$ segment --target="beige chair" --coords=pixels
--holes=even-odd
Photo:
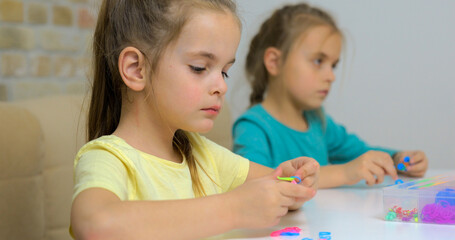
[[[80,96],[54,96],[19,102],[0,102],[0,239],[11,240],[60,240],[71,239],[68,232],[73,182],[73,159],[78,150],[85,143],[85,111],[82,107],[84,98]],[[215,123],[214,129],[210,132],[206,136],[219,144],[231,148],[231,117],[228,107],[224,106],[222,112]]]

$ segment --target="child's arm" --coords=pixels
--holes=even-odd
[[[80,193],[73,202],[71,218],[72,228],[76,239],[184,239],[195,239],[217,234],[234,228],[230,210],[226,202],[221,195],[217,195],[201,198],[185,200],[163,201],[121,201],[116,195],[109,191],[99,188],[91,188]]]
[[[398,178],[396,170],[392,159],[389,154],[379,151],[368,151],[368,152],[353,160],[345,164],[331,165],[322,167],[321,169],[320,188],[329,188],[344,185],[350,185],[355,184],[361,180],[365,180],[368,186],[369,185],[379,184],[383,182],[385,175],[389,175],[394,179]]]
[[[188,239],[197,239],[222,233],[237,228],[257,228],[273,226],[287,213],[289,207],[295,204],[296,199],[307,199],[311,193],[310,189],[301,185],[276,180],[277,176],[281,175],[281,170],[279,169],[266,176],[249,181],[230,192],[192,199],[180,200],[152,201],[122,201],[112,192],[99,188],[93,188],[82,191],[75,199],[73,203],[71,218],[72,229],[77,239]]]

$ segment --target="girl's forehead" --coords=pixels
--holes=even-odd
[[[228,12],[218,11],[206,11],[204,12],[193,16],[184,26],[175,44],[176,50],[185,51],[205,51],[207,52],[216,53],[220,50],[225,50],[230,49],[235,46],[235,50],[240,40],[240,28],[233,14]]]
[[[242,28],[237,17],[235,14],[229,11],[217,10],[205,10],[198,12],[194,12],[185,24],[182,31],[184,31],[195,27],[198,28],[202,27],[222,29],[227,24],[231,26],[235,26],[239,30]]]
[[[324,48],[331,47],[334,45],[341,45],[342,41],[341,34],[336,30],[331,27],[327,26],[315,26],[300,34],[297,38],[294,44],[294,48],[303,48],[307,50],[320,51]]]

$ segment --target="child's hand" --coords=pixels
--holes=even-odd
[[[413,177],[423,177],[428,167],[428,161],[427,157],[423,151],[417,151],[407,151],[399,152],[394,155],[394,157],[395,167],[399,163],[404,163],[404,158],[409,155],[410,161],[409,159],[409,164],[406,168],[406,171],[400,171],[400,173]]]
[[[347,180],[347,184],[354,184],[358,182],[363,179],[365,180],[367,185],[371,186],[375,184],[379,184],[383,182],[385,175],[390,175],[394,180],[398,179],[397,172],[395,168],[394,163],[390,155],[384,152],[378,151],[369,151],[364,154],[353,160],[345,164],[345,172]]]
[[[301,184],[305,186],[313,189],[316,191],[318,187],[319,173],[319,167],[320,167],[318,162],[312,158],[306,157],[300,157],[281,163],[279,167],[283,168],[283,173],[282,177],[286,177],[297,176],[301,178]]]
[[[277,180],[277,177],[282,175],[282,170],[279,166],[274,172],[266,176],[246,182],[242,185],[225,195],[230,199],[226,200],[230,203],[235,228],[260,228],[269,227],[278,224],[281,218],[287,213],[290,206],[294,205],[297,199],[303,199],[307,200],[312,198],[316,192],[312,189],[299,184],[292,184],[289,182]]]

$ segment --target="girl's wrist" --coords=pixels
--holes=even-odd
[[[350,185],[352,184],[352,180],[351,182],[349,174],[349,164],[350,166],[349,162],[344,164],[339,165],[342,171],[341,170],[342,174],[341,185]]]
[[[235,196],[232,196],[234,192],[235,191],[231,191],[223,194],[219,194],[220,202],[221,202],[220,207],[221,210],[222,208],[222,216],[225,216],[227,226],[229,229],[233,229],[242,228],[241,224],[239,220],[240,219],[238,210],[239,208]]]
[[[342,185],[353,185],[357,183],[360,179],[358,179],[356,170],[355,169],[355,164],[350,164],[354,162],[351,161],[350,162],[340,165],[343,169],[344,177],[343,182],[345,183]]]

